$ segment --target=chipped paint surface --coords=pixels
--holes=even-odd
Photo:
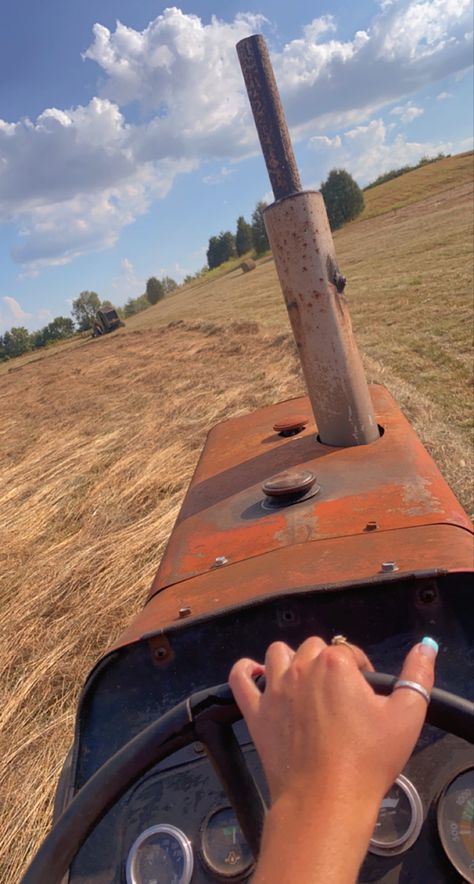
[[[136,640],[145,634],[159,632],[178,620],[180,609],[191,608],[191,619],[253,602],[274,595],[352,585],[362,581],[377,585],[395,577],[381,572],[382,561],[397,561],[399,576],[473,570],[472,524],[387,390],[379,385],[370,387],[379,426],[383,427],[384,435],[372,445],[340,449],[321,445],[317,440],[317,429],[312,420],[298,436],[283,438],[271,429],[279,420],[306,412],[308,399],[296,399],[218,424],[210,433],[144,609],[120,638],[116,647]],[[315,497],[277,511],[262,510],[262,481],[287,467],[312,468],[322,489]],[[214,565],[220,555],[228,560],[220,568]]]
[[[281,548],[334,538],[341,539],[341,554],[344,559],[343,538],[364,533],[367,522],[375,520],[381,532],[446,522],[468,528],[470,523],[434,464],[389,394],[383,387],[373,386],[371,390],[378,422],[384,429],[384,435],[372,445],[353,448],[332,448],[318,443],[316,426],[312,420],[296,437],[282,438],[271,429],[283,415],[300,414],[308,404],[304,398],[262,409],[256,413],[225,422],[212,430],[190,486],[153,587],[152,593],[183,580],[210,572],[217,556],[225,555],[231,565]],[[262,481],[282,470],[295,467],[315,472],[320,490],[316,496],[297,504],[270,511],[262,509]]]
[[[374,592],[384,583],[407,576],[423,577],[434,576],[440,572],[467,571],[472,568],[472,536],[465,529],[445,524],[436,524],[423,527],[372,532],[345,538],[297,544],[290,547],[282,547],[269,553],[178,583],[156,594],[120,638],[118,644],[123,645],[137,640],[145,634],[165,629],[179,620],[179,608],[188,605],[192,607],[192,618],[218,613],[225,609],[234,608],[273,596],[286,596],[304,591],[319,592],[353,584],[355,594],[361,582],[373,584]],[[393,559],[397,561],[399,569],[396,575],[381,573],[381,562]]]

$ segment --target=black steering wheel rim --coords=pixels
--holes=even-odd
[[[233,732],[232,725],[242,718],[228,683],[193,694],[151,724],[113,755],[79,790],[50,831],[23,877],[21,884],[60,884],[76,854],[88,836],[105,814],[140,777],[157,764],[175,752],[197,740],[202,742],[231,802],[252,852],[257,856],[265,814],[265,804],[245,762],[242,752]],[[434,688],[427,711],[427,722],[474,744],[474,704],[449,692]],[[388,695],[393,689],[397,677],[380,673],[364,673],[365,678],[377,693]],[[257,681],[263,690],[264,679]]]

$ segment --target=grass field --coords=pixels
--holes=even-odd
[[[74,709],[80,686],[94,661],[141,607],[209,427],[220,420],[302,392],[303,386],[271,257],[246,276],[238,269],[195,282],[128,322],[126,328],[101,340],[75,340],[1,366],[0,493],[1,640],[0,775],[0,882],[13,884],[48,825],[54,786],[72,735]],[[370,379],[384,382],[394,394],[467,509],[472,512],[470,429],[472,416],[471,339],[472,255],[472,159],[471,155],[440,161],[367,192],[365,216],[336,233],[336,246],[347,286],[354,325]]]

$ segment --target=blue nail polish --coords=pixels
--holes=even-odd
[[[424,636],[421,643],[422,644],[433,649],[435,653],[436,654],[437,654],[439,650],[439,646],[437,642],[432,638],[428,636]]]

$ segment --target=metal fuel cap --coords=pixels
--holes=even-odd
[[[320,489],[316,482],[316,476],[311,470],[295,470],[289,469],[275,475],[265,480],[262,485],[262,489],[267,498],[262,503],[263,508],[270,509],[277,508],[301,502],[315,495]]]
[[[309,417],[302,415],[294,415],[281,419],[273,425],[273,430],[283,437],[292,436],[297,434],[304,430],[309,422]]]

